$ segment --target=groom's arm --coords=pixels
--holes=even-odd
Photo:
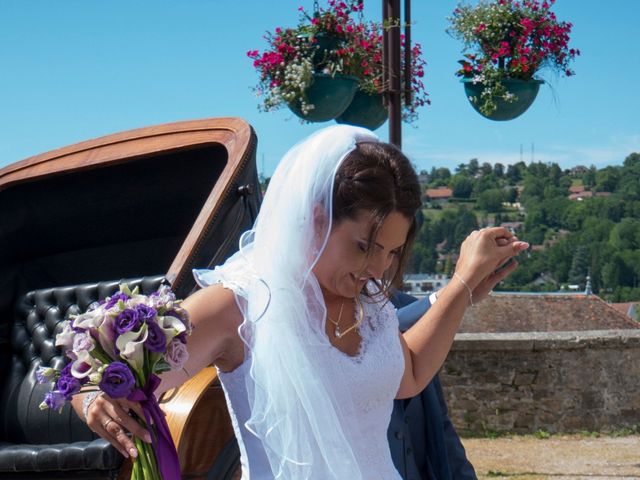
[[[461,441],[449,417],[438,375],[436,375],[429,386],[434,388],[437,395],[439,405],[431,405],[431,409],[440,407],[441,413],[443,433],[450,471],[454,480],[473,480],[477,479],[473,466],[466,457],[466,453]],[[399,320],[400,328],[403,331],[411,327],[430,307],[437,299],[437,293],[432,293],[429,297],[425,297],[419,300],[412,296],[402,292],[396,292],[392,298],[392,302],[397,308],[396,312]],[[426,411],[425,415],[438,415],[433,411]]]
[[[439,377],[437,375],[431,382],[436,391],[442,414],[445,444],[448,457],[451,474],[453,480],[477,480],[477,476],[473,466],[467,457],[465,449],[448,415],[448,411],[444,397]]]

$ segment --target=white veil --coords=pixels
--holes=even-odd
[[[247,389],[252,414],[245,426],[261,439],[275,477],[290,480],[312,479],[361,480],[368,467],[354,453],[354,444],[366,441],[360,434],[352,403],[337,402],[333,392],[350,390],[348,381],[325,356],[330,344],[325,332],[326,307],[319,285],[311,270],[325,246],[331,226],[333,181],[337,170],[345,156],[355,148],[357,142],[374,142],[379,140],[370,130],[345,125],[337,125],[320,130],[288,151],[273,175],[253,229],[242,236],[239,252],[213,271],[193,271],[199,283],[206,285],[218,282],[233,285],[244,320],[238,332],[247,346],[245,360],[250,362]],[[328,212],[329,225],[321,232],[315,231],[314,208],[319,204]]]

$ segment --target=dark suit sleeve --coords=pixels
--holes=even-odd
[[[465,450],[455,429],[448,415],[448,411],[438,375],[436,375],[425,390],[420,396],[428,405],[423,405],[424,413],[430,417],[423,420],[425,426],[421,429],[413,423],[413,436],[422,437],[422,431],[427,423],[433,427],[442,428],[442,435],[438,432],[430,432],[428,443],[439,443],[444,441],[445,452],[439,451],[439,445],[427,445],[427,455],[433,458],[427,464],[439,461],[444,461],[448,463],[448,469],[446,464],[435,465],[429,465],[430,475],[437,479],[450,476],[452,480],[476,480],[477,476],[473,467],[467,458]],[[409,295],[399,292],[391,300],[396,307],[401,331],[407,330],[428,310],[431,305],[428,297],[418,300]],[[407,402],[409,408],[416,408],[418,397]],[[422,462],[417,457],[419,466]],[[417,431],[421,435],[416,435]],[[437,397],[437,401],[433,397]]]
[[[442,413],[444,436],[445,443],[448,456],[450,469],[453,480],[477,480],[477,475],[472,465],[466,456],[466,452],[452,422],[448,415],[448,411],[439,377],[437,374],[431,383],[435,388]]]

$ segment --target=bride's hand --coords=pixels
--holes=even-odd
[[[459,258],[455,271],[470,287],[474,292],[474,299],[480,300],[486,297],[495,285],[513,271],[517,265],[515,261],[503,269],[495,271],[510,259],[528,247],[528,243],[520,241],[508,229],[501,227],[492,227],[472,232],[462,244]]]
[[[139,403],[132,402],[124,398],[120,399],[114,399],[101,392],[91,403],[87,409],[87,414],[85,420],[90,429],[109,442],[126,458],[130,456],[137,457],[138,453],[134,443],[128,434],[131,433],[146,442],[151,443],[150,433],[133,418],[129,413],[134,412],[141,418],[145,418]]]
[[[478,303],[490,295],[495,286],[503,280],[517,268],[518,264],[514,257],[511,257],[495,271],[483,279],[473,291],[473,295],[474,303]],[[500,246],[505,246],[518,240],[515,235],[509,238],[500,238],[496,239],[496,243]]]

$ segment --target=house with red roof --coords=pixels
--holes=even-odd
[[[442,186],[435,189],[426,189],[425,196],[427,201],[434,202],[444,202],[449,200],[453,195],[452,189]]]

